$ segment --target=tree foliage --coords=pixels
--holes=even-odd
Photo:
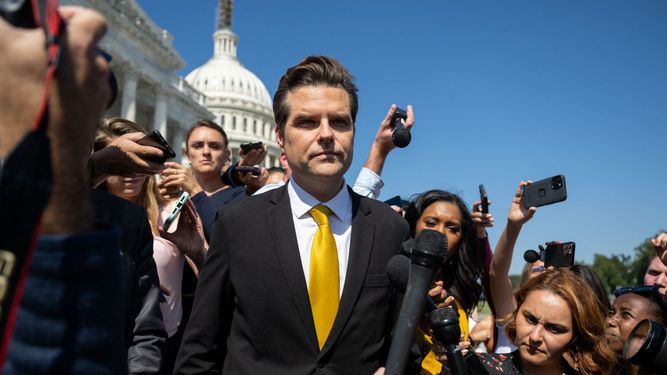
[[[632,255],[624,254],[615,254],[607,255],[596,253],[591,266],[601,279],[604,284],[606,289],[611,292],[617,287],[639,285],[643,285],[643,277],[650,260],[656,254],[651,244],[650,240],[656,236],[663,230],[648,238],[635,248]]]

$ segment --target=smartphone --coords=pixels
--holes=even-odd
[[[182,209],[189,198],[189,194],[187,192],[183,192],[179,198],[176,204],[171,211],[165,221],[163,225],[163,231],[167,231]]]
[[[551,266],[555,268],[566,267],[572,266],[574,264],[575,248],[575,242],[565,242],[558,244],[551,244],[547,245],[543,255],[544,259],[544,264],[546,268]]]
[[[565,176],[561,175],[551,177],[541,180],[524,187],[522,194],[523,204],[525,208],[538,207],[560,202],[566,200],[567,196]]]
[[[479,189],[481,204],[481,212],[485,214],[486,214],[490,211],[488,209],[489,205],[488,198],[485,188],[483,184],[479,184]]]
[[[244,143],[239,146],[240,148],[244,153],[244,154],[247,153],[253,149],[256,149],[263,148],[263,143],[261,142],[257,142],[253,143]]]
[[[137,141],[138,144],[146,146],[150,146],[158,148],[163,151],[163,157],[152,157],[147,159],[155,162],[162,163],[171,158],[175,158],[176,154],[166,140],[161,134],[158,130],[154,130],[142,138]]]
[[[254,176],[259,176],[262,170],[258,167],[250,166],[235,166],[235,171],[243,173],[250,173]]]

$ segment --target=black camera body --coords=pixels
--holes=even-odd
[[[24,28],[36,28],[37,26],[33,17],[33,4],[32,0],[0,0],[0,16],[14,26]]]

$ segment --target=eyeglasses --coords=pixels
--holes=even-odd
[[[617,297],[625,294],[632,293],[644,296],[659,296],[659,286],[655,285],[648,285],[644,286],[624,287],[615,289],[612,293]]]

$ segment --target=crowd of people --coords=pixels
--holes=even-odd
[[[644,284],[607,290],[591,268],[577,264],[552,268],[541,260],[525,263],[519,290],[513,290],[509,274],[516,242],[523,226],[534,219],[537,208],[524,206],[522,192],[532,181],[519,181],[500,238],[493,249],[486,231],[496,223],[479,201],[469,206],[455,193],[434,189],[416,195],[404,208],[378,201],[383,184],[381,176],[389,154],[397,148],[392,141],[392,119],[398,108],[392,104],[379,126],[366,161],[352,187],[343,179],[352,161],[356,126],[358,95],[352,74],[335,58],[311,55],[284,72],[273,99],[281,166],[254,172],[246,168],[262,165],[267,152],[263,146],[240,152],[234,164],[224,128],[206,118],[191,125],[183,149],[185,164],[163,159],[165,150],[140,143],[148,129],[128,119],[103,117],[110,96],[108,63],[96,50],[105,29],[104,19],[95,12],[77,7],[60,7],[64,24],[58,73],[48,94],[48,136],[52,178],[49,198],[41,216],[24,282],[8,286],[19,290],[15,314],[9,313],[3,369],[6,374],[201,374],[383,374],[403,294],[390,284],[386,265],[393,256],[407,250],[401,245],[426,230],[440,232],[448,239],[445,259],[426,294],[438,308],[452,308],[459,314],[460,348],[489,374],[660,374],[667,370],[629,361],[624,351],[635,327],[646,319],[664,327],[667,322],[667,232],[651,240],[656,252],[645,273]],[[7,160],[31,131],[48,64],[43,30],[15,28],[0,18],[0,103],[0,160]],[[425,313],[416,330],[406,374],[445,374],[453,371]],[[492,316],[478,323],[474,318],[481,303],[489,304]],[[408,106],[404,127],[409,131],[415,124],[413,107]],[[173,224],[165,225],[175,205],[184,204]],[[6,168],[2,181],[12,177]]]

